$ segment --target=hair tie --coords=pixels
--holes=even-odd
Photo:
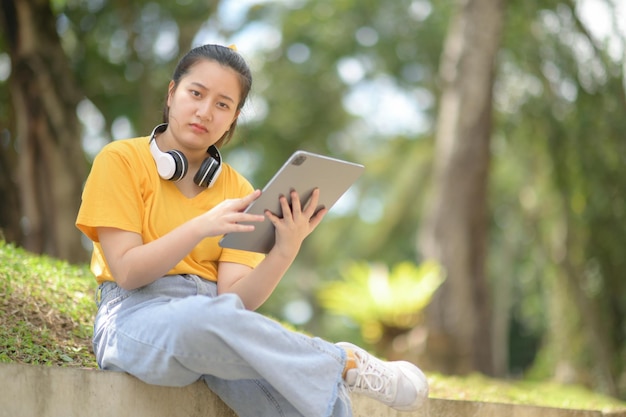
[[[237,46],[234,44],[232,44],[228,46],[228,48],[236,52],[237,52]]]

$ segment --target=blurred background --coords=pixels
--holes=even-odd
[[[461,376],[476,372],[504,378],[524,378],[580,384],[626,400],[626,205],[626,6],[622,0],[484,0],[440,1],[418,0],[135,0],[0,0],[0,238],[30,250],[78,263],[88,263],[90,247],[74,226],[83,184],[94,156],[109,141],[148,134],[160,121],[167,86],[177,60],[192,47],[204,43],[235,44],[254,72],[254,86],[234,140],[223,149],[224,158],[260,188],[294,150],[303,149],[363,163],[367,170],[307,240],[296,263],[261,311],[298,329],[333,341],[352,340],[389,359],[406,358],[428,370]]]

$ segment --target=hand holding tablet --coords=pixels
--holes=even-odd
[[[285,163],[262,190],[262,195],[245,210],[246,213],[261,214],[268,210],[281,217],[282,213],[279,202],[279,198],[282,194],[290,200],[290,190],[296,190],[302,203],[307,202],[315,188],[320,188],[320,197],[318,206],[330,209],[363,172],[365,166],[300,150],[291,155]],[[271,222],[267,218],[261,223],[254,223],[256,229],[252,232],[226,234],[220,241],[220,247],[231,248],[263,253],[268,253],[274,245],[275,239],[275,230]]]

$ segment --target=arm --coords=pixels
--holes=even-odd
[[[319,191],[317,188],[303,208],[297,194],[294,190],[291,195],[292,201],[292,208],[284,196],[280,200],[283,215],[282,219],[269,211],[265,213],[276,229],[276,242],[274,246],[262,262],[254,269],[242,265],[231,263],[220,263],[218,273],[218,293],[234,293],[238,294],[248,309],[254,310],[266,301],[278,284],[294,260],[301,247],[303,241],[320,223],[327,211],[326,207],[315,214],[319,198]]]
[[[136,233],[109,227],[101,227],[97,228],[99,240],[109,267],[118,285],[126,289],[134,289],[148,284],[165,275],[197,245],[204,238],[228,233],[252,231],[255,226],[239,224],[245,222],[263,221],[263,216],[242,213],[244,209],[261,194],[259,189],[245,197],[238,199],[226,200],[205,213],[188,221],[157,240],[144,244],[140,235]]]

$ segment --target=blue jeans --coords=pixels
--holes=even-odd
[[[287,330],[278,323],[262,315],[245,309],[239,297],[233,294],[217,295],[217,285],[193,275],[178,275],[164,277],[149,285],[132,291],[125,290],[110,281],[98,286],[98,312],[95,320],[93,344],[98,364],[102,369],[126,372],[150,384],[169,386],[185,386],[200,379],[241,417],[272,416],[351,417],[352,413],[349,395],[342,378],[346,358],[343,349],[323,340]]]

